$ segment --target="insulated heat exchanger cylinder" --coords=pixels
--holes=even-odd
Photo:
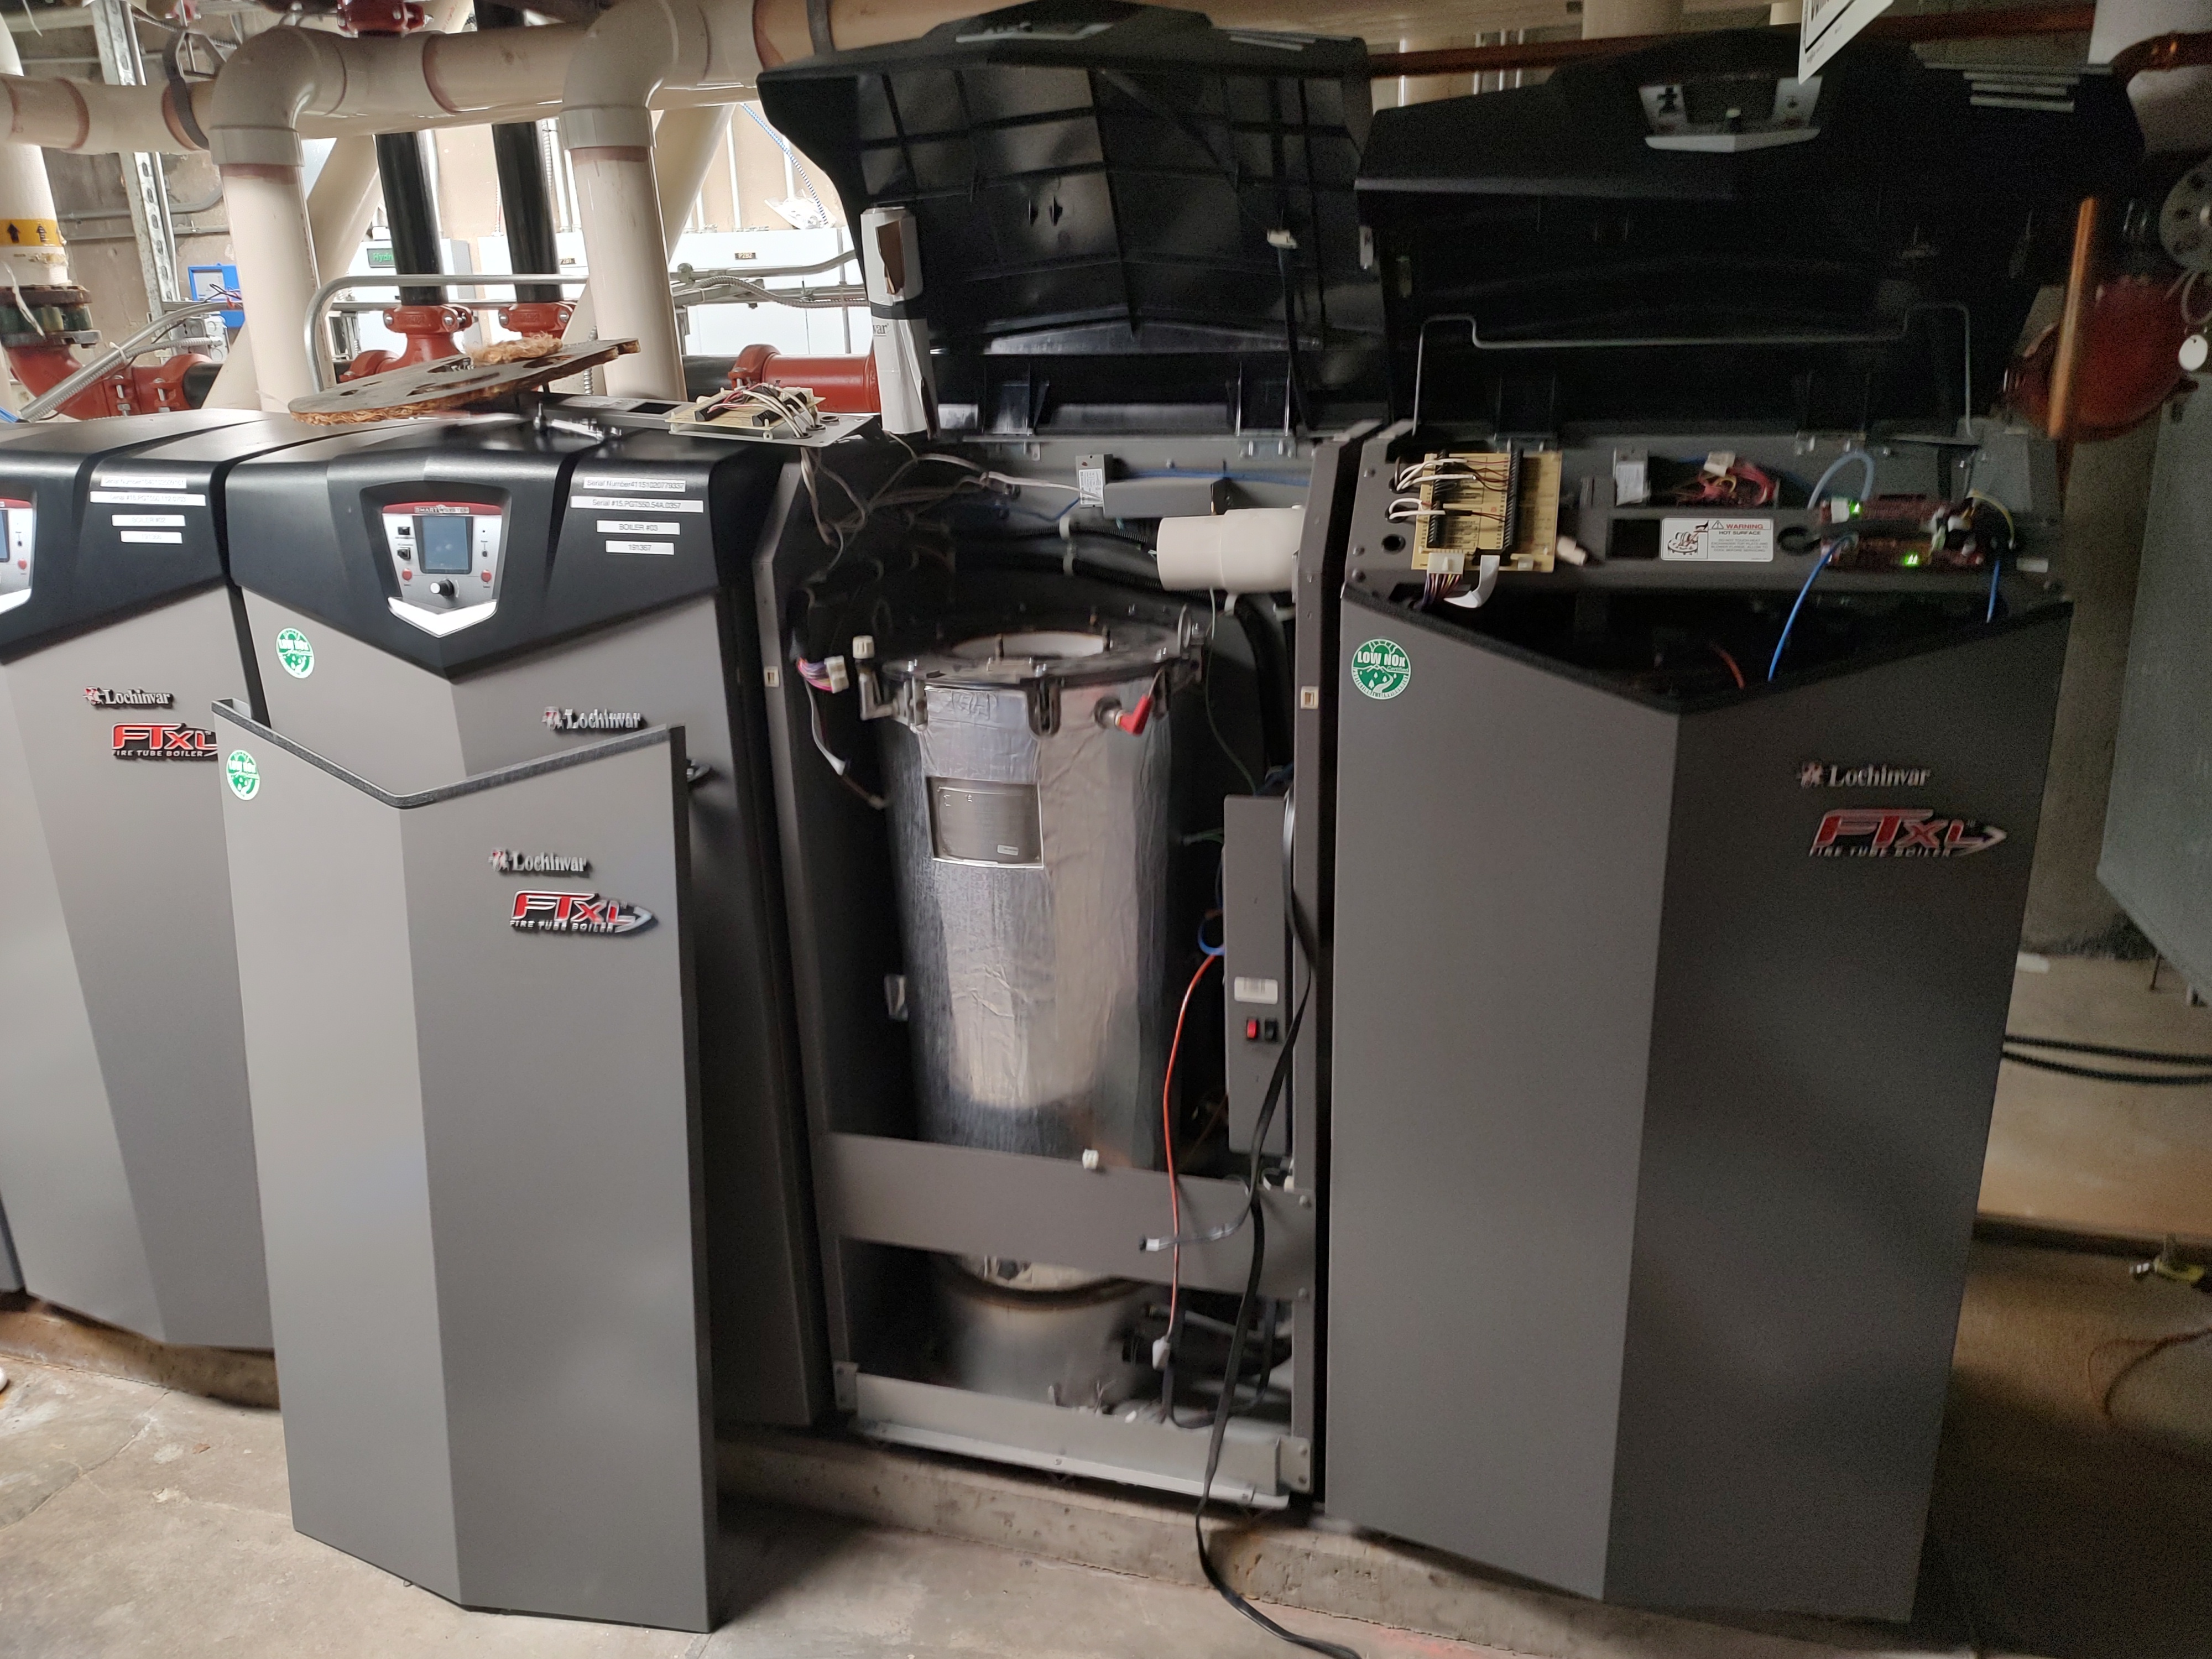
[[[1167,679],[1184,653],[1176,629],[1120,621],[1078,629],[983,635],[940,652],[885,664],[897,712],[884,739],[923,1139],[1072,1159],[1091,1151],[1106,1164],[1149,1168],[1158,1164],[1164,1059],[1170,761]]]

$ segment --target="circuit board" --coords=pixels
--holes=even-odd
[[[1457,464],[1434,467],[1419,491],[1423,513],[1411,560],[1414,570],[1462,574],[1470,562],[1488,554],[1503,555],[1502,569],[1516,572],[1548,572],[1554,567],[1563,458],[1558,451],[1457,453],[1430,458],[1433,462]]]

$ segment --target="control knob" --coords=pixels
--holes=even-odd
[[[440,579],[430,583],[432,592],[441,597],[452,598],[456,594],[456,584],[450,580]]]

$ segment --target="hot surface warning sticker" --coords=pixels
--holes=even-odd
[[[1775,559],[1775,532],[1771,518],[1734,519],[1686,516],[1662,518],[1660,556],[1664,561],[1731,562],[1768,562]]]

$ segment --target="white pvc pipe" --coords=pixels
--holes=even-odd
[[[665,243],[665,257],[672,257],[734,110],[730,105],[674,109],[664,114],[654,130],[654,167]],[[596,332],[596,308],[588,289],[578,297],[564,339],[572,342],[591,339]]]
[[[223,164],[222,169],[231,235],[244,309],[262,325],[253,348],[260,408],[279,411],[314,389],[300,325],[319,282],[299,165],[245,161]],[[220,145],[224,135],[210,134]]]
[[[1585,0],[1581,21],[1583,39],[1605,39],[1677,33],[1682,27],[1684,0]]]
[[[379,181],[373,137],[362,137],[336,140],[307,196],[307,216],[318,270],[349,264],[354,248],[361,242],[379,198]],[[250,325],[235,337],[204,402],[205,407],[252,409],[261,408]]]
[[[1172,591],[1220,590],[1234,593],[1284,591],[1295,587],[1297,559],[1304,529],[1304,507],[1233,509],[1217,515],[1164,518],[1158,523],[1156,554],[1160,586]]]
[[[683,396],[682,355],[666,276],[665,222],[660,215],[650,149],[643,146],[591,146],[569,151],[599,331],[604,338],[635,338],[638,350],[609,362],[603,370],[607,392],[615,396],[672,398]]]
[[[38,243],[34,230],[32,244],[0,246],[0,280],[12,284],[59,285],[70,281],[58,216],[42,153],[37,149],[19,144],[0,144],[0,219],[34,224],[52,237],[51,246]],[[0,27],[0,71],[19,75],[22,65],[11,33]]]
[[[738,0],[624,0],[597,21],[572,61],[563,93],[560,133],[574,173],[598,330],[603,338],[635,337],[639,349],[605,366],[605,380],[611,395],[676,398],[684,396],[682,353],[667,283],[668,230],[654,167],[649,100],[665,84],[736,88],[751,82],[760,69],[752,43],[750,7]],[[696,193],[706,165],[702,159],[688,183],[684,208]]]
[[[2212,69],[2195,68],[2140,73],[2129,84],[2129,93],[2150,154],[2202,150],[2212,143]],[[2109,63],[2121,50],[2142,40],[2169,33],[2194,33],[2212,29],[2212,0],[2098,0],[2087,57],[2092,64]]]

